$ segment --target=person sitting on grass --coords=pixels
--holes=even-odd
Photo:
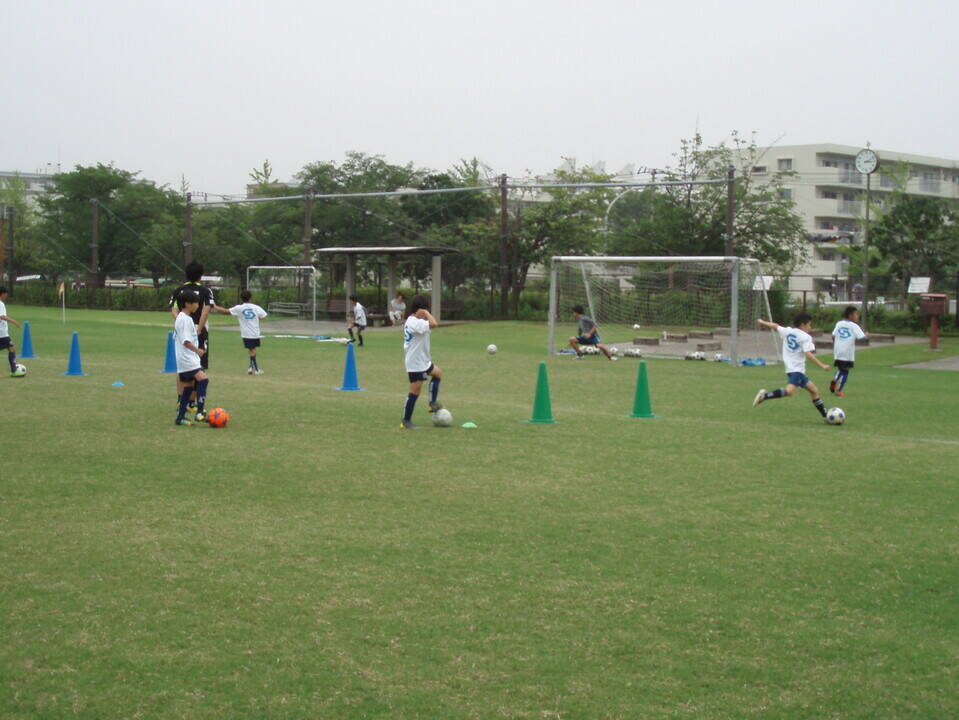
[[[801,312],[794,317],[794,327],[783,327],[773,322],[757,319],[759,325],[775,330],[783,341],[782,353],[787,379],[787,385],[772,391],[760,389],[753,400],[753,408],[767,400],[793,396],[798,388],[804,388],[810,393],[813,404],[822,417],[826,418],[826,410],[816,385],[805,374],[805,364],[807,358],[828,372],[830,367],[818,359],[814,353],[815,346],[810,333],[813,318],[807,313]]]
[[[192,290],[183,290],[178,294],[177,301],[179,310],[174,325],[175,352],[178,376],[177,387],[181,397],[175,424],[179,426],[190,426],[197,422],[206,422],[206,416],[204,411],[207,387],[209,380],[201,366],[201,357],[206,351],[198,346],[197,329],[191,316],[200,307],[200,295]],[[193,423],[185,417],[191,399],[191,395],[195,390],[197,411]]]
[[[251,290],[245,289],[240,294],[241,303],[228,309],[215,305],[214,309],[217,313],[234,315],[238,318],[241,338],[245,347],[249,353],[249,365],[247,373],[251,375],[260,375],[264,372],[258,367],[257,350],[261,345],[260,319],[267,317],[267,312],[260,306],[251,302],[252,294]]]
[[[19,322],[6,315],[6,310],[5,301],[8,295],[6,287],[0,285],[0,350],[7,349],[8,353],[8,360],[10,367],[12,376],[17,375],[16,351],[15,347],[9,335],[8,326],[9,322],[20,328]]]
[[[579,335],[574,337],[569,338],[569,345],[575,352],[578,358],[583,357],[583,353],[580,349],[581,345],[595,346],[610,360],[616,359],[611,354],[606,346],[600,343],[600,336],[598,331],[598,327],[592,318],[584,314],[584,309],[582,305],[577,305],[572,308],[573,315],[578,320],[579,326]]]

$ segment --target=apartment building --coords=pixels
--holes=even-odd
[[[849,277],[847,259],[836,249],[844,244],[862,242],[866,177],[856,170],[855,158],[861,147],[832,144],[787,145],[766,148],[752,169],[755,179],[781,171],[793,171],[795,175],[784,179],[784,194],[795,202],[797,211],[802,215],[811,245],[808,262],[790,278],[790,288],[794,293],[812,292],[836,295],[840,299],[848,299],[859,279]],[[959,200],[959,161],[872,148],[879,157],[879,166],[870,179],[872,206],[883,207],[896,186],[897,172],[904,171],[905,189],[908,193]]]
[[[16,179],[21,180],[25,185],[25,191],[28,199],[34,199],[44,193],[46,189],[53,181],[53,175],[48,173],[42,173],[38,172],[34,173],[14,171],[0,171],[0,186]]]

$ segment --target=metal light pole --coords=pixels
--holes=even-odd
[[[866,200],[864,218],[863,241],[864,260],[863,273],[863,301],[861,317],[861,325],[864,330],[868,330],[868,299],[869,277],[869,233],[870,211],[871,189],[871,173],[866,175]]]

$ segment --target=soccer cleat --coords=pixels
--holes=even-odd
[[[254,373],[254,369],[251,367],[249,367],[247,371],[248,376],[249,375],[253,375]]]
[[[443,405],[439,403],[429,403],[428,412],[433,413],[443,408]]]
[[[207,414],[202,412],[197,412],[194,419],[194,423],[202,423],[207,422]]]
[[[193,426],[194,423],[189,420],[185,418],[175,421],[175,425],[178,426]]]
[[[417,430],[421,428],[411,422],[411,421],[403,420],[400,426],[401,429],[410,430]]]
[[[836,392],[837,381],[833,379],[830,383],[829,388],[831,393],[835,394]]]
[[[765,389],[760,389],[754,399],[753,403],[753,407],[756,407],[764,401],[767,390]]]
[[[195,402],[196,401],[190,401],[190,402],[187,408],[188,412],[194,412],[197,410],[197,406]]]
[[[258,376],[264,374],[264,371],[263,371],[259,369],[255,370],[253,374]]]
[[[836,396],[841,397],[845,397],[845,395],[844,391],[840,390],[837,390],[835,393]]]

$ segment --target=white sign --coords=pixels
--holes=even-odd
[[[910,294],[928,293],[931,285],[931,277],[911,277],[910,280],[907,292]]]
[[[770,290],[774,277],[762,275],[756,277],[754,280],[753,291],[766,291]]]

